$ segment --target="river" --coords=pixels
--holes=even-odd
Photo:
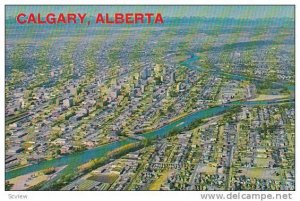
[[[91,149],[80,152],[74,153],[60,157],[55,159],[43,161],[38,163],[12,170],[5,173],[5,180],[11,179],[15,177],[52,167],[58,167],[68,165],[68,170],[76,171],[77,167],[93,159],[98,158],[104,156],[109,152],[115,149],[131,143],[137,140],[127,138],[123,140],[118,141]],[[283,101],[279,100],[264,101],[238,101],[201,110],[195,112],[175,121],[168,124],[154,131],[148,132],[141,134],[143,136],[147,139],[154,139],[158,137],[164,137],[168,134],[175,129],[179,129],[189,125],[196,120],[212,117],[230,110],[235,106],[240,105],[249,105],[253,106],[256,105],[277,104]],[[200,58],[193,56],[181,63],[195,70],[199,70],[199,68],[193,66],[192,63]],[[294,104],[294,99],[284,101]],[[295,88],[291,87],[291,91]],[[239,75],[238,77],[244,77]]]

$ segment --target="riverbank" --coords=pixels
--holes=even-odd
[[[43,161],[39,163],[30,165],[24,167],[9,171],[5,173],[5,178],[6,180],[22,175],[37,171],[51,167],[57,167],[66,165],[70,168],[75,170],[79,166],[93,159],[98,158],[104,156],[109,152],[131,143],[136,141],[132,139],[123,139],[125,140],[118,141],[108,144],[91,149],[67,155],[62,157],[47,161]],[[221,105],[203,110],[198,111],[188,115],[176,121],[162,127],[154,131],[142,134],[145,138],[150,140],[159,137],[164,138],[175,129],[181,129],[193,123],[194,121],[211,117],[216,116],[222,113],[229,111],[236,106],[241,105],[252,105],[250,106],[271,104],[284,103],[281,101],[275,100],[277,101],[242,101],[233,103],[226,105]],[[295,101],[287,100],[283,102],[289,102],[293,103]]]

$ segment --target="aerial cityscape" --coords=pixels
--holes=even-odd
[[[144,191],[153,190],[176,191],[280,191],[295,190],[295,23],[293,6],[187,6],[181,11],[179,6],[161,6],[133,7],[142,10],[157,10],[162,13],[163,23],[158,24],[86,25],[18,25],[15,20],[16,12],[43,8],[56,13],[65,12],[50,6],[6,6],[5,67],[5,190],[104,191]],[[114,12],[112,6],[101,6],[102,10]],[[259,16],[254,10],[264,9],[267,14]],[[99,10],[98,6],[88,6],[83,9]],[[68,9],[76,11],[77,6],[61,6]],[[214,9],[223,9],[222,15],[217,15]],[[127,10],[134,6],[127,6]]]

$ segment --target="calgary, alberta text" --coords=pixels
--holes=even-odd
[[[66,13],[68,14],[61,13],[57,14],[53,13],[49,13],[45,15],[41,15],[40,13],[35,14],[33,13],[25,14],[27,13],[20,13],[16,16],[16,20],[18,24],[76,24],[91,23],[90,18],[87,18],[87,13]],[[111,15],[107,13],[103,14],[98,12],[94,20],[95,24],[147,24],[163,24],[164,22],[163,18],[161,13],[115,13]]]

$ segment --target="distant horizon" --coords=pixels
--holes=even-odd
[[[253,19],[284,18],[288,18],[295,19],[295,7],[291,5],[274,6],[272,5],[267,6],[263,5],[251,6],[253,5],[229,5],[231,6],[219,5],[210,6],[202,5],[186,5],[181,6],[159,5],[154,6],[142,5],[131,5],[121,6],[117,5],[101,6],[94,5],[90,6],[83,6],[71,5],[59,6],[47,5],[47,7],[38,5],[39,6],[29,6],[7,5],[5,8],[5,19],[10,19],[8,18],[15,17],[19,12],[32,13],[40,13],[43,15],[50,12],[59,13],[70,13],[74,12],[78,13],[89,13],[88,18],[89,17],[98,13],[107,13],[112,14],[118,12],[124,13],[129,12],[133,13],[138,12],[147,13],[145,12],[155,13],[160,12],[165,17],[177,17],[181,18],[185,17],[222,18],[245,19]]]

